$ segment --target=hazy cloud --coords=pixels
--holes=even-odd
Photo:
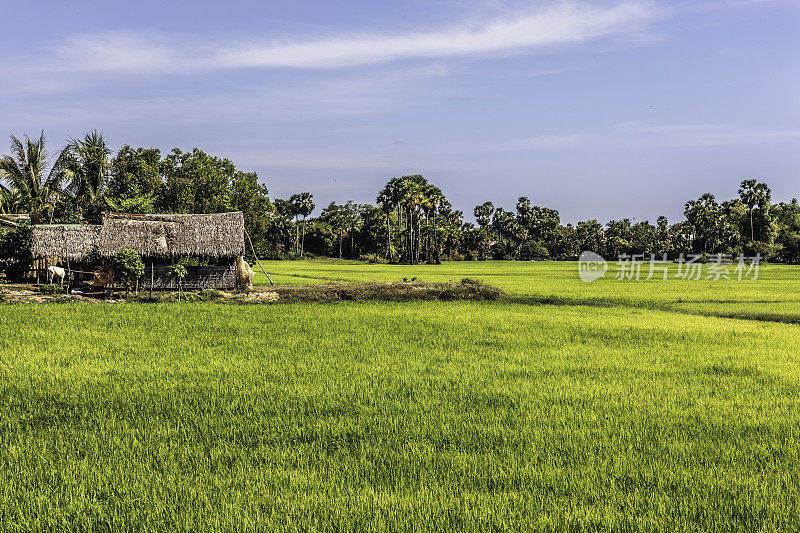
[[[156,34],[126,33],[110,33],[74,36],[59,43],[56,49],[57,68],[64,70],[95,71],[163,72],[184,72],[231,68],[296,68],[317,69],[379,64],[402,60],[476,56],[501,53],[506,54],[536,48],[581,43],[604,37],[641,33],[646,23],[656,14],[652,4],[637,0],[631,0],[609,5],[584,2],[559,3],[535,10],[516,11],[482,23],[469,23],[417,33],[343,35],[305,40],[210,43],[184,36],[179,39]]]

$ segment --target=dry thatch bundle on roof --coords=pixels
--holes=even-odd
[[[102,226],[38,226],[34,228],[33,251],[35,257],[66,257],[65,250],[73,260],[85,258],[96,248],[103,257],[111,257],[121,249],[132,249],[144,257],[200,256],[231,259],[243,255],[245,250],[244,233],[244,218],[241,212],[208,214],[138,214],[104,213]]]
[[[0,229],[14,229],[21,225],[30,225],[30,215],[23,213],[6,213],[4,214],[0,214]]]
[[[35,258],[59,257],[75,261],[84,259],[97,249],[101,227],[96,225],[38,225],[33,227],[32,236],[32,253]]]
[[[218,258],[233,258],[244,254],[244,218],[241,212],[208,214],[159,214],[137,215],[114,213],[104,213],[98,248],[103,256],[110,256],[122,249],[133,249],[144,257],[203,256]]]

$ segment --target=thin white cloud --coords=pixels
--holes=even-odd
[[[56,50],[58,68],[65,70],[94,71],[174,72],[232,68],[295,68],[318,69],[379,64],[411,59],[485,56],[491,54],[508,54],[538,48],[583,43],[610,36],[639,35],[657,12],[652,4],[642,0],[625,0],[611,5],[585,2],[561,2],[533,11],[515,12],[480,24],[471,23],[424,32],[403,34],[370,34],[338,36],[300,41],[274,42],[234,42],[209,44],[186,38],[177,39],[151,34],[112,33],[76,36],[61,43]]]
[[[619,126],[619,130],[632,140],[631,142],[658,146],[703,147],[764,144],[800,142],[800,130],[794,129],[745,128],[733,125],[715,124],[652,125],[645,125],[628,123]]]

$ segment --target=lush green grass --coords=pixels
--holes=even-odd
[[[797,530],[800,522],[800,329],[784,320],[797,312],[797,267],[768,267],[756,283],[723,282],[718,289],[703,282],[579,282],[572,264],[459,263],[425,268],[290,262],[265,264],[279,279],[397,279],[415,276],[431,281],[477,277],[501,286],[514,297],[504,302],[445,302],[236,305],[218,303],[0,306],[0,529],[25,531],[49,529],[164,530],[518,530],[522,529]],[[748,320],[695,315],[723,313],[721,301],[751,302],[732,306]]]
[[[666,282],[658,272],[653,279],[645,282],[648,272],[644,266],[640,281],[615,279],[615,264],[611,263],[609,273],[602,279],[589,283],[580,280],[576,262],[521,262],[499,261],[477,262],[449,262],[442,265],[369,265],[347,261],[311,261],[299,262],[261,261],[277,284],[307,283],[324,283],[330,281],[398,281],[415,277],[423,281],[457,281],[465,277],[478,278],[503,289],[514,298],[588,305],[620,305],[640,308],[644,307],[725,316],[764,318],[768,315],[789,322],[800,323],[800,266],[780,265],[762,265],[757,280],[738,280],[731,269],[731,280],[685,280],[675,277],[676,267],[672,267]],[[269,283],[259,269],[255,283],[262,285]]]

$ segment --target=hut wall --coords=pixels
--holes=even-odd
[[[187,267],[187,275],[182,281],[182,289],[204,289],[208,288],[219,289],[234,289],[236,284],[235,265],[225,265],[223,266],[209,266]],[[140,290],[151,288],[151,267],[153,280],[152,289],[157,290],[178,290],[178,280],[168,273],[168,266],[158,265],[153,267],[147,265],[145,272],[139,283]]]

